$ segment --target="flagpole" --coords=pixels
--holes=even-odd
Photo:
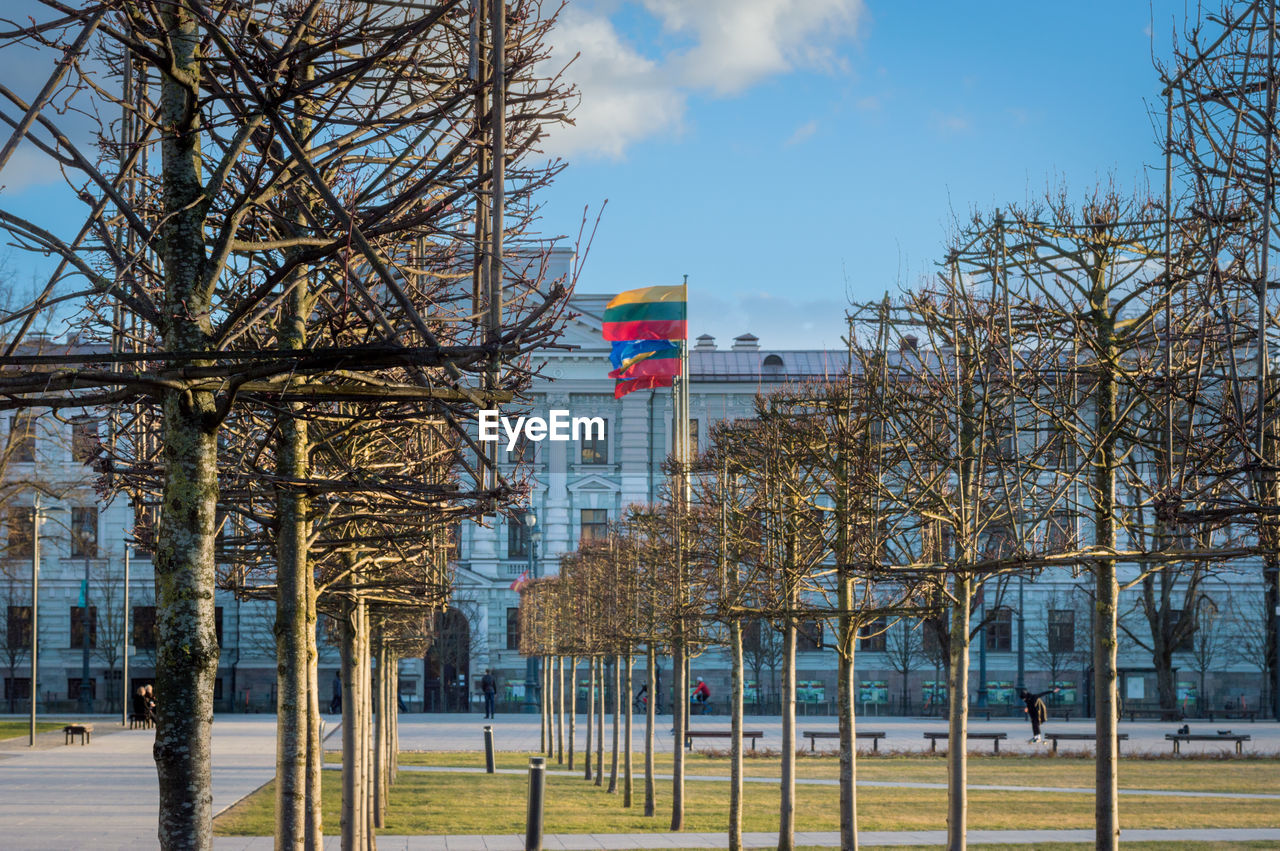
[[[683,507],[687,507],[690,497],[690,471],[691,463],[689,417],[689,405],[690,401],[689,388],[691,378],[689,368],[688,327],[686,320],[685,335],[681,345],[681,390],[680,394],[681,404],[680,430],[681,438],[681,486]],[[687,318],[687,275],[683,275],[683,284],[685,292],[686,314]]]

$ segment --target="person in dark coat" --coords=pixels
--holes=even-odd
[[[332,694],[329,709],[329,714],[339,714],[342,709],[342,686],[340,676],[335,672],[332,682],[331,690]]]
[[[1028,714],[1032,727],[1033,735],[1028,743],[1038,743],[1043,741],[1040,725],[1047,721],[1047,708],[1042,698],[1061,690],[1056,687],[1047,691],[1034,694],[1024,689],[1021,693],[1021,697],[1025,705],[1024,711]]]
[[[489,669],[487,669],[481,679],[481,690],[483,694],[486,720],[495,718],[494,706],[496,691],[496,682]]]
[[[139,686],[136,690],[132,698],[133,716],[145,727],[150,726],[150,713],[148,708],[145,687]]]

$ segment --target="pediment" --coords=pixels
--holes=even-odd
[[[570,484],[568,488],[571,492],[617,492],[621,489],[618,484],[598,475],[589,475]]]

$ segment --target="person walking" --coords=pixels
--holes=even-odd
[[[494,710],[496,690],[496,682],[489,669],[486,669],[481,681],[481,689],[484,697],[485,719],[494,719]]]
[[[1020,693],[1025,706],[1024,712],[1028,714],[1032,728],[1033,736],[1027,741],[1031,743],[1039,743],[1044,741],[1041,731],[1041,725],[1047,721],[1047,708],[1042,698],[1049,695],[1061,691],[1056,687],[1046,691],[1034,694],[1025,689]]]

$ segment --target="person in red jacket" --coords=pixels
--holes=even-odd
[[[702,709],[701,714],[705,715],[707,711],[707,705],[710,695],[710,689],[700,676],[698,677],[696,686],[693,690],[692,695],[693,699],[699,703]]]

